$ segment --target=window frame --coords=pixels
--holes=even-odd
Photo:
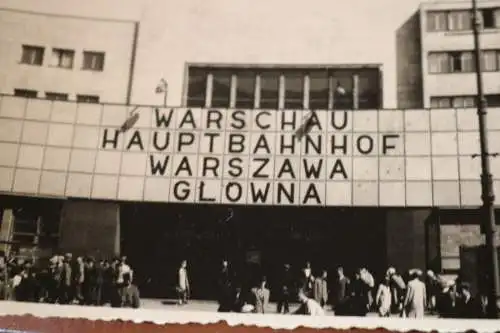
[[[55,47],[53,48],[52,49],[52,56],[51,61],[55,57],[57,57],[57,64],[53,64],[51,63],[50,67],[56,68],[67,69],[73,69],[74,67],[75,54],[75,50],[62,48]],[[64,55],[67,54],[71,56],[71,62],[69,66],[62,66]]]
[[[105,52],[101,51],[94,51],[84,50],[83,53],[81,70],[99,72],[103,72],[105,67]],[[96,62],[99,57],[103,58],[102,59],[100,66],[100,67],[96,66]],[[92,57],[92,61],[90,61],[90,65],[87,64],[89,63],[85,60],[90,56]]]
[[[46,47],[42,46],[27,44],[23,44],[21,50],[21,58],[19,63],[24,65],[37,66],[43,66],[45,58],[45,48]],[[36,60],[37,60],[37,54],[38,50],[40,52],[39,57],[39,64]],[[32,53],[28,55],[25,53],[28,52],[31,51]],[[29,57],[30,61],[26,61]]]
[[[15,88],[14,91],[14,96],[24,98],[34,98],[34,99],[38,98],[38,92],[37,90],[27,89],[21,89]]]
[[[68,101],[69,99],[69,94],[65,93],[54,92],[50,91],[45,91],[45,96],[44,96],[46,100],[57,101]]]
[[[100,97],[99,95],[81,94],[77,94],[76,97],[76,102],[79,103],[100,104]],[[95,98],[95,101],[92,101],[93,98]]]

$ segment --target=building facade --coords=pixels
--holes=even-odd
[[[101,101],[112,103],[130,103],[132,73],[136,47],[135,42],[138,26],[134,21],[105,20],[29,12],[10,9],[0,9],[0,28],[4,33],[0,33],[0,89],[2,93],[21,96],[95,103]]]
[[[124,252],[135,266],[139,278],[161,289],[163,280],[172,277],[179,260],[188,257],[192,265],[194,284],[203,284],[204,274],[217,266],[220,258],[231,255],[236,263],[249,252],[261,252],[261,265],[270,269],[287,261],[299,266],[306,260],[327,268],[340,264],[350,269],[365,265],[378,274],[392,264],[402,270],[419,267],[456,275],[460,270],[460,246],[479,244],[480,161],[471,157],[479,152],[477,120],[471,97],[474,93],[474,74],[471,68],[472,33],[465,23],[470,14],[466,3],[394,5],[395,19],[385,25],[377,18],[367,18],[366,27],[348,15],[351,5],[336,11],[323,1],[315,9],[303,3],[290,5],[288,16],[278,20],[272,12],[280,1],[262,3],[228,0],[217,10],[205,3],[192,0],[174,4],[169,2],[145,10],[138,22],[120,22],[0,10],[0,31],[15,31],[16,38],[0,33],[0,122],[0,183],[2,218],[0,233],[6,250],[16,247],[37,257],[60,251],[109,256]],[[485,83],[489,106],[495,105],[498,83],[498,2],[482,1]],[[493,106],[489,112],[491,153],[500,152],[500,112]],[[295,139],[305,119],[314,115],[321,126],[299,142]],[[500,192],[500,163],[492,158],[495,190]],[[137,115],[131,130],[122,133],[118,130],[130,115]],[[144,258],[165,264],[152,267]],[[175,108],[163,108],[163,100]],[[167,84],[157,89],[162,78]]]
[[[473,19],[469,2],[460,3],[431,3],[422,5],[420,14],[422,69],[424,106],[436,108],[463,107],[472,107],[476,105],[476,82],[474,52],[474,42],[472,37]],[[500,87],[498,83],[500,79],[500,1],[485,1],[479,3],[479,11],[482,28],[480,34],[480,45],[482,49],[482,64],[485,96],[488,105],[493,107],[500,106]]]

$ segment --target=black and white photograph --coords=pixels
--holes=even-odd
[[[413,0],[292,0],[88,0],[1,0],[0,5],[0,303],[3,313],[9,309],[47,309],[101,313],[124,313],[137,319],[146,312],[163,313],[236,314],[241,320],[272,315],[284,320],[309,316],[329,318],[367,317],[377,321],[379,328],[392,320],[410,323],[418,319],[500,319],[499,235],[500,149],[500,0],[423,1]]]

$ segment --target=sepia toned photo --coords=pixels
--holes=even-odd
[[[195,313],[238,314],[240,319],[271,315],[285,319],[319,315],[325,318],[364,317],[377,319],[378,328],[391,320],[438,319],[500,319],[500,285],[497,222],[500,213],[495,196],[500,190],[500,0],[422,2],[415,0],[288,1],[282,0],[116,0],[81,2],[74,0],[5,0],[0,3],[0,305],[4,314],[19,308],[36,315],[38,311],[117,313],[139,321],[145,313]]]

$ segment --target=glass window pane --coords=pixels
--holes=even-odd
[[[236,91],[236,102],[235,104],[236,108],[247,108],[249,109],[254,108],[255,88],[256,80],[256,72],[249,70],[245,70],[236,73],[237,77],[236,84],[237,84]]]
[[[359,76],[358,90],[359,98],[358,105],[359,109],[377,109],[379,106],[379,91],[380,93],[379,84],[379,70],[366,70],[358,74]]]
[[[353,73],[349,72],[341,72],[337,73],[333,73],[334,100],[334,109],[341,109],[348,110],[353,109],[353,97],[352,93],[353,85],[353,81],[352,77]]]
[[[206,99],[206,88],[208,71],[204,69],[196,68],[189,68],[188,79],[187,105],[187,107],[204,107]]]
[[[229,70],[217,69],[212,71],[213,76],[212,103],[211,107],[229,107],[230,103],[231,79],[232,74]]]
[[[329,91],[329,85],[328,72],[325,70],[317,71],[313,71],[309,73],[310,80],[309,103],[309,109],[328,109]]]
[[[277,109],[279,100],[279,81],[280,73],[276,71],[263,71],[260,75],[260,108]]]
[[[285,76],[285,101],[284,105],[285,109],[301,109],[305,106],[303,105],[304,91],[304,75],[303,71],[287,71],[284,76]]]
[[[496,71],[497,69],[497,52],[494,50],[487,50],[482,52],[482,58],[481,56],[482,66],[482,70],[485,71]]]

